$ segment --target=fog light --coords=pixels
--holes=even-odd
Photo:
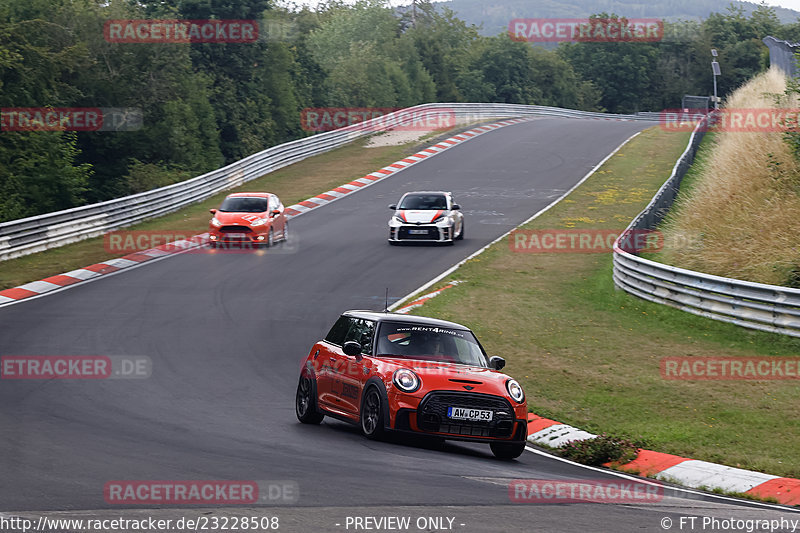
[[[219,238],[215,235],[211,235],[210,238],[210,240],[216,240]]]
[[[262,241],[266,238],[263,236],[258,236],[255,240]]]

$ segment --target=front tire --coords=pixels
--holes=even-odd
[[[274,246],[275,242],[274,241],[274,232],[272,228],[271,227],[268,233],[267,239],[265,243],[265,247],[269,248]]]
[[[305,424],[319,424],[325,416],[317,410],[317,406],[314,383],[307,376],[301,376],[298,386],[296,396],[296,414],[299,421]]]
[[[376,440],[382,437],[384,428],[382,397],[374,386],[368,389],[363,398],[360,415],[360,422],[362,433],[368,438]]]
[[[493,453],[498,459],[507,460],[517,459],[525,450],[526,442],[504,443],[497,442],[489,444]]]

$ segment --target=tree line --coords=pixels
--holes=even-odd
[[[7,0],[0,4],[0,108],[53,107],[125,107],[143,110],[143,127],[135,131],[0,131],[0,222],[124,196],[187,179],[279,143],[311,134],[301,129],[301,110],[318,107],[405,107],[428,102],[491,102],[547,105],[597,111],[631,112],[679,107],[683,94],[709,95],[711,91],[710,48],[717,48],[724,75],[718,79],[721,96],[768,66],[768,55],[761,39],[767,35],[800,40],[800,24],[781,24],[772,9],[762,5],[749,15],[734,7],[699,22],[668,23],[662,42],[572,43],[547,48],[513,40],[505,33],[487,38],[446,9],[422,0],[416,8],[391,8],[384,0],[362,0],[353,5],[333,0],[316,8],[278,7],[268,0]],[[253,43],[112,43],[103,35],[106,21],[134,19],[205,20],[259,20],[259,39]]]

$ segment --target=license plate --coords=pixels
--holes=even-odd
[[[411,235],[426,235],[428,234],[428,230],[424,229],[409,229],[408,232]]]
[[[247,236],[243,233],[229,233],[225,236],[229,239],[243,239]]]
[[[448,417],[454,419],[478,421],[491,421],[493,417],[493,411],[489,410],[471,409],[456,407],[448,407]]]

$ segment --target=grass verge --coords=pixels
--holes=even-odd
[[[304,160],[251,181],[237,188],[221,192],[199,203],[188,206],[176,212],[125,228],[131,230],[193,234],[202,233],[208,230],[209,208],[218,207],[224,197],[232,192],[255,191],[268,191],[277,194],[287,207],[316,194],[330,190],[342,184],[361,177],[418,151],[421,145],[427,145],[440,136],[450,136],[459,131],[474,127],[461,125],[449,130],[439,130],[426,134],[416,141],[401,145],[363,148],[370,141],[368,137],[332,151]],[[0,290],[15,287],[25,283],[76,269],[124,255],[131,252],[113,253],[105,248],[103,237],[98,237],[23,257],[0,262]]]
[[[796,453],[800,424],[796,408],[800,391],[794,381],[674,381],[661,379],[660,358],[674,356],[794,356],[800,354],[800,340],[743,329],[640,300],[613,287],[611,254],[551,253],[513,253],[507,239],[496,244],[432,288],[444,285],[454,279],[465,280],[413,312],[461,322],[472,327],[491,355],[501,355],[508,360],[507,370],[526,388],[529,408],[535,413],[597,433],[607,433],[649,442],[654,450],[790,477],[800,477],[800,458]],[[651,128],[631,141],[570,196],[523,228],[533,229],[582,228],[621,230],[647,203],[669,174],[688,141],[688,135]]]

